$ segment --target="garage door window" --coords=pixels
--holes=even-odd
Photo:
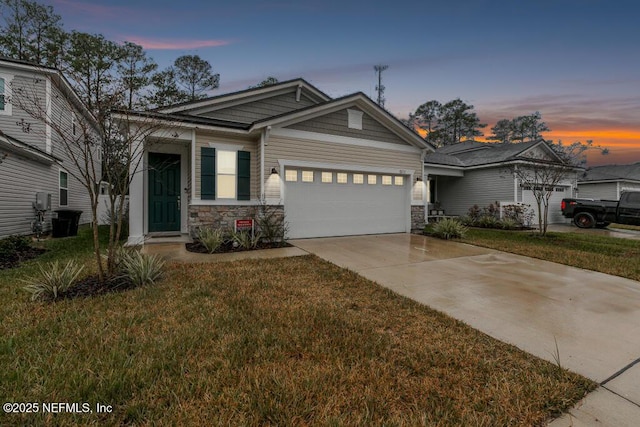
[[[314,172],[312,171],[303,171],[302,174],[302,181],[305,182],[313,182],[314,180]]]
[[[382,185],[392,185],[392,178],[391,176],[383,175],[382,178]]]
[[[368,184],[372,185],[376,185],[377,183],[377,175],[368,175]]]
[[[296,182],[297,180],[297,170],[286,170],[285,173],[285,181],[290,182]]]
[[[322,172],[321,179],[323,183],[332,183],[333,179],[333,173],[331,172]]]
[[[396,186],[400,186],[404,185],[404,180],[402,176],[395,176],[394,179],[394,183]]]
[[[337,173],[336,181],[340,184],[346,184],[347,182],[347,173]]]
[[[353,183],[356,184],[363,184],[364,180],[364,178],[363,174],[353,174]]]

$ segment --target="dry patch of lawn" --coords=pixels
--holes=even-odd
[[[1,425],[77,424],[148,425],[539,425],[569,408],[596,384],[481,333],[452,318],[394,294],[359,276],[311,256],[272,260],[256,260],[216,264],[170,265],[165,279],[156,286],[88,299],[67,300],[52,304],[32,303],[15,289],[20,285],[0,279],[0,295],[5,302],[0,310],[0,389],[6,402],[86,402],[112,405],[114,410],[108,414],[0,414]]]

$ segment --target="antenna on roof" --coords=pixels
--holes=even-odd
[[[378,94],[377,97],[377,102],[380,107],[384,108],[385,99],[383,96],[385,88],[382,84],[382,72],[390,67],[387,65],[380,64],[374,66],[374,70],[378,75],[378,84],[375,88]]]

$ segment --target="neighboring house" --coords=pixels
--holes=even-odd
[[[473,205],[484,207],[497,201],[503,204],[520,203],[530,205],[537,212],[537,206],[533,191],[522,184],[512,171],[514,166],[525,168],[535,162],[554,163],[563,162],[543,140],[530,142],[509,144],[494,144],[470,141],[442,147],[425,156],[425,176],[429,183],[429,206],[438,206],[447,215],[465,215]],[[563,223],[568,221],[561,214],[560,203],[563,198],[574,196],[577,169],[555,187],[549,203],[549,223]],[[537,215],[531,223],[537,223]]]
[[[51,227],[52,212],[58,209],[69,209],[82,210],[81,224],[91,221],[90,200],[86,190],[72,175],[77,169],[66,155],[50,126],[32,117],[20,108],[16,97],[21,93],[37,101],[44,112],[59,121],[62,126],[68,126],[71,132],[78,117],[83,117],[95,125],[95,120],[82,104],[69,84],[58,70],[20,61],[0,58],[0,154],[9,154],[0,165],[0,238],[15,234],[30,234],[35,214],[32,204],[36,199],[36,193],[43,192],[51,195],[51,210],[46,213],[46,230]],[[61,100],[74,99],[74,111],[69,110],[67,103]]]
[[[194,235],[199,226],[207,225],[231,229],[234,220],[252,217],[262,202],[286,215],[290,238],[404,232],[423,227],[426,191],[423,181],[423,158],[425,153],[433,150],[423,139],[361,92],[333,99],[302,79],[297,79],[261,88],[256,88],[163,108],[148,112],[116,112],[114,118],[141,126],[152,121],[162,127],[136,145],[145,151],[143,162],[135,169],[130,191],[130,229],[129,244],[142,244],[148,237],[171,234]]]
[[[607,165],[591,167],[578,177],[578,197],[582,198],[619,200],[622,192],[627,191],[640,191],[640,162],[635,164],[625,165]]]

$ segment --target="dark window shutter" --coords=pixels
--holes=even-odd
[[[215,200],[215,167],[216,163],[215,148],[205,147],[201,147],[201,199],[206,200]]]
[[[242,151],[238,151],[237,158],[237,200],[250,200],[250,176],[251,172],[250,163],[250,152]]]

